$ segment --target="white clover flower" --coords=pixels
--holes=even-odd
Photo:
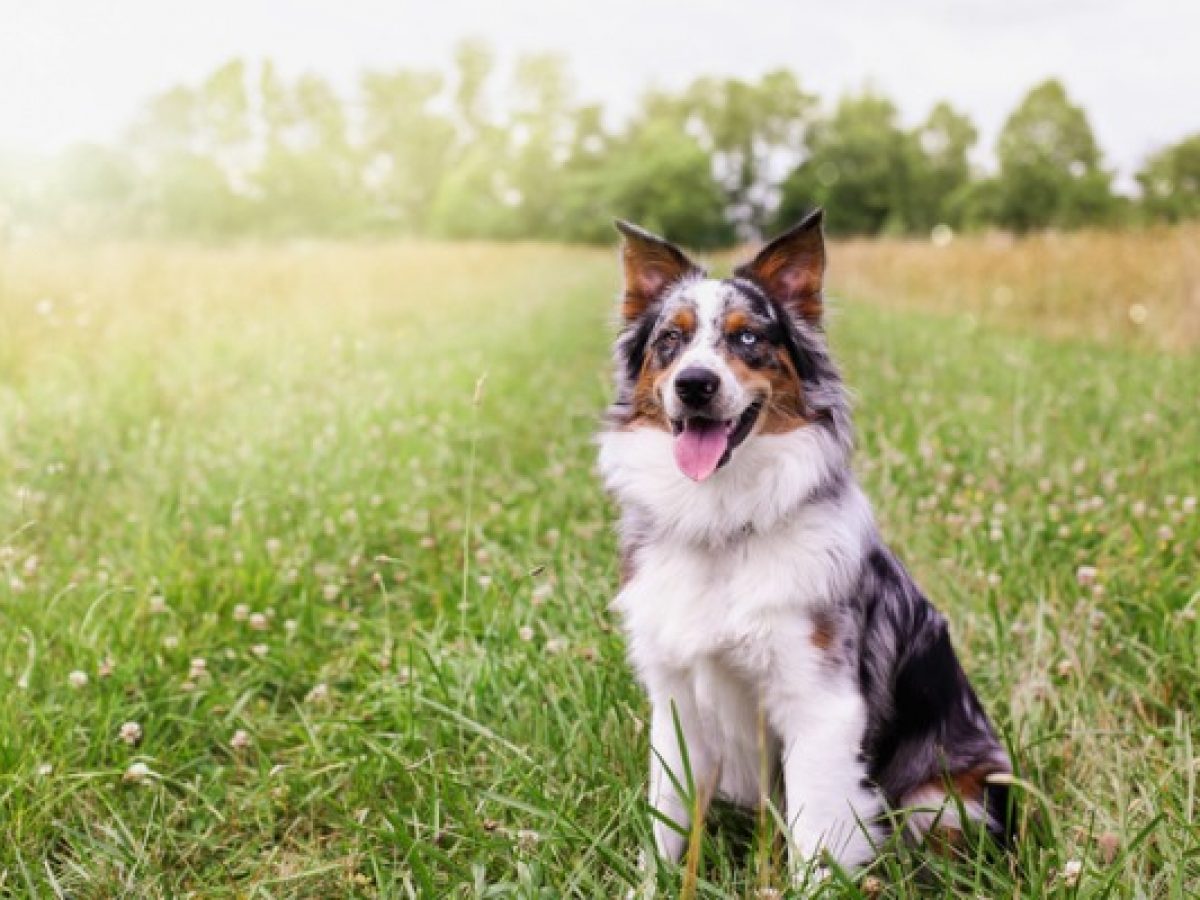
[[[1081,861],[1076,859],[1068,860],[1064,865],[1062,875],[1064,884],[1068,887],[1074,887],[1078,882],[1083,869],[1083,865]]]
[[[129,745],[136,745],[142,740],[143,734],[143,730],[140,724],[134,721],[127,721],[121,727],[119,731],[119,736],[120,740]]]
[[[73,688],[80,689],[87,686],[89,682],[89,678],[86,672],[79,670],[75,670],[69,673],[68,678],[69,683]]]
[[[319,704],[328,700],[330,695],[328,685],[322,682],[313,686],[307,694],[305,699],[307,703],[314,704]]]
[[[145,780],[152,774],[150,769],[146,763],[142,762],[133,762],[126,770],[123,776],[123,781],[131,783],[139,783]]]
[[[243,729],[239,729],[235,731],[230,740],[230,746],[233,750],[238,751],[244,750],[250,746],[252,742],[250,735]]]

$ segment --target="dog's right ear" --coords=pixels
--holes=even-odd
[[[623,236],[622,255],[624,270],[624,291],[622,307],[623,320],[627,323],[637,319],[675,282],[689,275],[703,275],[703,270],[693,262],[675,245],[637,226],[622,220],[615,220],[614,225]]]

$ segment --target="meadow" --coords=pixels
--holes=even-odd
[[[72,897],[618,897],[641,880],[634,860],[647,843],[645,702],[624,663],[621,635],[607,606],[618,578],[609,506],[595,478],[593,437],[606,397],[618,269],[612,249],[384,242],[207,245],[33,241],[0,245],[0,824],[0,894]],[[959,858],[892,846],[865,880],[832,879],[825,896],[1190,897],[1200,894],[1200,621],[1200,416],[1200,263],[1196,230],[1140,234],[839,245],[831,251],[831,338],[856,396],[860,472],[888,538],[949,618],[962,656],[1018,763],[1021,843],[1010,857],[972,846]],[[787,888],[780,842],[726,818],[706,832],[696,881],[664,868],[654,876],[661,896],[774,898]]]

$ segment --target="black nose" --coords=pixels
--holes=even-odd
[[[679,397],[686,405],[694,407],[702,406],[709,402],[718,390],[720,383],[720,379],[718,375],[710,370],[699,367],[690,367],[677,374],[675,381],[675,389]]]

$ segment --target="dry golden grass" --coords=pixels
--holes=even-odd
[[[1128,342],[1171,351],[1184,351],[1200,346],[1200,225],[1133,232],[1050,233],[1018,239],[1005,235],[958,238],[940,247],[929,241],[859,240],[841,242],[831,249],[830,294],[852,300],[863,300],[886,306],[974,314],[990,324],[1011,326],[1054,338],[1075,337],[1112,342]]]

